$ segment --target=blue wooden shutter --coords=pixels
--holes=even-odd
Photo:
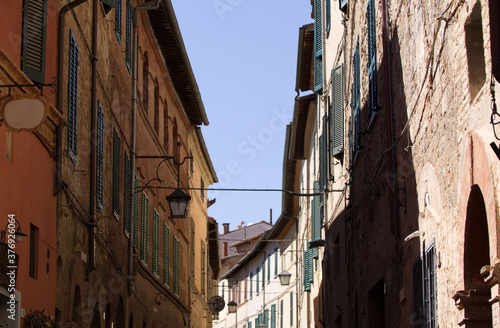
[[[124,230],[127,235],[130,235],[131,216],[132,209],[130,199],[131,201],[131,192],[130,187],[132,174],[131,171],[131,161],[129,157],[127,152],[125,150],[124,161],[124,190],[123,194],[124,198]]]
[[[367,11],[366,15],[367,21],[367,26],[368,62],[369,86],[369,103],[370,115],[377,110],[378,106],[377,101],[377,84],[376,71],[377,67],[376,62],[376,30],[375,11],[374,0],[369,0],[367,6]]]
[[[347,5],[349,0],[339,0],[339,7],[341,11],[346,12],[347,10]]]
[[[101,104],[98,101],[97,133],[97,157],[96,188],[97,204],[100,209],[103,205],[103,157],[104,151],[103,153],[104,137],[104,116]]]
[[[132,35],[132,8],[131,4],[129,0],[127,0],[126,9],[126,64],[129,70],[131,69],[131,47],[132,39],[131,41]]]
[[[25,0],[23,10],[23,26],[22,53],[21,68],[32,81],[40,83],[44,83],[45,51],[47,16],[47,1],[43,0]]]
[[[122,0],[116,0],[115,17],[115,31],[118,38],[121,43],[122,27]]]
[[[169,287],[170,281],[170,233],[169,228],[165,222],[164,221],[163,246],[163,283],[168,287]]]
[[[139,209],[138,202],[139,204],[138,197],[138,179],[137,175],[134,174],[134,193],[133,224],[133,243],[136,248],[138,248],[138,223]]]
[[[326,9],[325,7],[326,13],[326,30],[327,34],[330,30],[331,22],[331,0],[326,0]]]
[[[315,12],[314,35],[315,40],[314,43],[314,54],[315,52],[314,60],[314,92],[321,93],[323,86],[323,80],[322,69],[323,71],[322,62],[322,52],[323,40],[322,35],[323,31],[322,22],[322,17],[321,0],[314,0],[314,14]]]
[[[148,229],[149,221],[149,199],[143,191],[142,194],[141,217],[141,244],[140,257],[143,262],[147,265],[148,261],[148,235],[149,227]]]
[[[77,116],[78,94],[78,78],[79,58],[78,60],[79,51],[77,43],[72,32],[70,30],[69,55],[68,80],[68,153],[73,161],[76,161],[77,145]]]
[[[174,235],[174,261],[173,265],[174,273],[174,294],[178,296],[180,295],[180,286],[179,282],[180,278],[180,249],[179,240]]]
[[[113,130],[113,184],[112,188],[113,192],[112,197],[112,206],[114,215],[118,218],[120,217],[120,178],[121,164],[120,166],[121,161],[120,157],[121,151],[121,137],[115,127]]]
[[[331,96],[331,143],[331,155],[336,157],[340,155],[343,151],[344,143],[344,123],[343,100],[343,87],[342,66],[338,66],[332,69],[332,74],[331,81],[332,79]]]
[[[159,276],[159,237],[160,223],[159,214],[155,207],[154,209],[153,207],[153,242],[152,269],[152,273],[156,275],[157,276]]]

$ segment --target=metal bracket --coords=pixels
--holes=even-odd
[[[41,92],[42,95],[43,93],[43,87],[47,87],[51,88],[51,89],[50,93],[55,94],[56,90],[56,78],[52,76],[52,82],[47,84],[36,83],[30,84],[14,84],[0,85],[0,88],[8,88],[8,95],[11,95],[11,90],[12,88],[31,87],[35,87],[40,88]],[[0,91],[0,95],[2,93],[1,89]]]

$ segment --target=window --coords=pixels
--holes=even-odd
[[[274,275],[277,276],[278,274],[278,249],[277,247],[274,251],[274,257],[275,261],[274,266]]]
[[[205,188],[203,178],[201,178],[201,188],[200,186],[201,198],[202,202],[204,202],[204,198],[205,190],[204,190]]]
[[[268,255],[266,260],[267,262],[267,281],[270,282],[271,272],[271,264],[270,255]]]
[[[138,248],[138,224],[139,208],[138,204],[139,202],[138,200],[139,198],[137,190],[138,190],[138,179],[137,175],[134,174],[134,202],[133,207],[134,205],[133,212],[133,241],[134,247]]]
[[[78,53],[78,46],[72,32],[70,30],[69,57],[68,80],[68,153],[73,162],[76,162],[77,144],[77,116],[78,94],[78,68],[79,64]]]
[[[179,273],[180,266],[179,259],[180,255],[179,248],[179,240],[174,235],[174,261],[173,265],[174,273],[174,292],[178,297],[180,293],[179,278],[180,280]]]
[[[122,0],[115,0],[116,5],[115,12],[115,31],[118,38],[119,42],[121,42],[122,28]]]
[[[326,9],[325,7],[326,13],[326,33],[329,33],[330,29],[331,21],[331,2],[330,0],[326,0]]]
[[[168,152],[169,133],[168,126],[168,105],[166,99],[164,102],[164,137],[163,141],[164,145],[164,149]],[[191,159],[191,166],[192,168],[192,163],[193,161]]]
[[[350,144],[351,148],[352,159],[351,166],[354,161],[355,156],[361,148],[360,139],[360,120],[359,116],[360,106],[360,66],[359,43],[359,37],[357,43],[353,57],[354,77],[352,88],[352,101],[351,105],[352,113],[352,127]]]
[[[201,254],[201,291],[203,298],[205,295],[205,277],[206,271],[205,273],[206,267],[205,269],[206,262],[205,264],[206,258],[205,260],[206,255],[205,251],[205,247],[206,246],[202,245]]]
[[[377,80],[376,73],[377,69],[376,58],[376,32],[375,9],[374,0],[369,0],[367,6],[367,11],[366,15],[367,19],[367,23],[368,63],[369,87],[369,103],[370,115],[371,115],[378,110],[377,97]]]
[[[113,213],[117,219],[120,217],[120,169],[121,141],[121,137],[115,127],[113,130],[113,178],[112,183],[113,181],[112,188],[113,192],[112,197],[112,205]]]
[[[30,237],[29,260],[29,276],[34,279],[37,279],[38,273],[38,247],[39,229],[35,226],[32,224],[30,224]]]
[[[271,322],[270,324],[271,328],[276,328],[276,306],[277,305],[273,304],[271,306]]]
[[[160,223],[159,214],[155,207],[154,209],[153,207],[153,249],[152,270],[153,274],[154,274],[159,277],[159,237]]]
[[[321,93],[323,85],[323,79],[322,70],[323,69],[322,62],[322,44],[323,40],[322,35],[323,31],[322,22],[322,15],[321,0],[314,0],[314,16],[315,20],[314,25],[314,62],[314,92]]]
[[[168,288],[170,284],[170,233],[169,228],[165,222],[164,221],[163,230],[163,282]]]
[[[143,108],[146,113],[148,112],[149,100],[149,69],[148,56],[147,52],[144,53],[143,72],[143,83],[142,102]]]
[[[140,257],[143,262],[147,265],[148,261],[148,227],[149,221],[148,223],[149,217],[149,199],[143,191],[142,193],[141,216],[141,244]]]
[[[414,310],[416,314],[414,321],[415,327],[422,327],[435,328],[437,324],[436,321],[436,277],[434,258],[435,254],[435,248],[433,244],[427,248],[427,249],[421,258],[418,259],[413,268],[414,298]]]
[[[283,300],[281,300],[280,303],[280,328],[283,328],[284,314],[284,307]]]
[[[290,295],[290,326],[293,326],[293,292],[291,292]]]
[[[344,140],[344,123],[343,100],[343,85],[342,66],[336,66],[332,71],[331,82],[332,80],[331,95],[331,109],[330,113],[331,123],[331,155],[335,157],[339,156],[343,152]]]
[[[102,108],[100,102],[98,102],[97,132],[97,157],[96,188],[97,204],[100,209],[102,209],[103,203],[103,157],[104,151],[103,153],[104,137],[104,116]]]
[[[486,80],[484,52],[484,45],[482,24],[481,3],[477,1],[469,17],[465,26],[465,37],[467,54],[469,79],[470,101],[474,100],[477,95],[484,84]]]
[[[127,0],[126,11],[126,65],[130,72],[131,66],[131,47],[132,27],[132,7],[130,1],[131,0]]]
[[[23,14],[23,26],[22,53],[21,68],[32,81],[40,83],[44,83],[45,54],[45,50],[47,18],[47,1],[43,0],[25,0],[24,3]]]
[[[257,267],[256,274],[256,293],[259,294],[259,279],[260,269],[261,268]]]
[[[159,126],[160,128],[159,116],[160,118],[159,111],[159,103],[160,99],[159,92],[158,80],[156,78],[155,82],[154,95],[154,128],[157,135],[158,137],[160,133],[160,131]]]
[[[124,200],[124,232],[128,235],[130,234],[131,216],[131,202],[130,204],[131,196],[131,178],[132,174],[131,169],[131,161],[129,157],[127,152],[125,150],[124,161],[124,190],[123,194]]]
[[[253,272],[250,272],[250,283],[249,281],[250,287],[250,292],[249,297],[252,298],[253,296]]]

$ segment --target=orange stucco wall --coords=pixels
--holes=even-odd
[[[0,227],[3,231],[7,223],[8,215],[12,213],[16,215],[16,219],[20,222],[23,232],[28,234],[21,243],[16,244],[16,251],[19,255],[19,261],[17,281],[17,288],[21,293],[21,307],[28,313],[30,309],[44,310],[48,314],[54,316],[55,306],[56,264],[57,252],[56,225],[56,199],[53,195],[53,159],[35,135],[31,133],[23,132],[14,133],[12,144],[13,149],[11,162],[6,159],[6,129],[3,125],[0,129]],[[29,277],[29,269],[30,223],[39,228],[37,247],[37,280]]]

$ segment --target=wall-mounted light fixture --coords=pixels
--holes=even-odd
[[[2,242],[7,242],[6,239],[6,232],[8,231],[15,236],[15,242],[18,243],[22,241],[24,237],[28,235],[24,233],[23,233],[21,229],[21,225],[17,219],[14,219],[15,223],[10,220],[6,223],[5,229],[0,232],[0,238]],[[16,224],[17,222],[17,229],[15,229]],[[12,227],[8,226],[12,224]]]

